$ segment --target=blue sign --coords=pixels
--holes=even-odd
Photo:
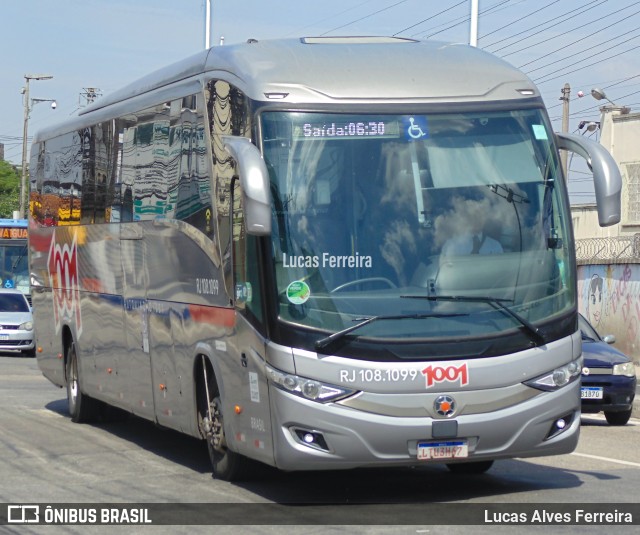
[[[404,137],[407,141],[411,141],[429,138],[429,132],[427,118],[423,116],[407,116],[402,118],[402,125]]]

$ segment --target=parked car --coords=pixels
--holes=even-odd
[[[34,330],[32,312],[29,303],[24,295],[21,291],[13,289],[2,289],[0,292],[0,352],[10,351],[14,352],[18,351],[27,356],[34,357],[35,351]]]
[[[634,363],[625,355],[611,346],[615,341],[615,337],[611,334],[602,338],[589,322],[579,314],[579,327],[581,331],[584,361],[581,379],[581,383],[582,413],[594,413],[603,412],[608,423],[612,425],[625,425],[631,416],[637,381]]]

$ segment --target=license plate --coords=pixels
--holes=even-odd
[[[418,460],[445,459],[464,458],[468,457],[468,444],[467,440],[454,440],[452,441],[424,442],[418,443],[417,452],[417,456]]]
[[[0,341],[4,341],[9,340],[9,335],[0,335]]]
[[[603,399],[603,387],[581,387],[581,399]]]

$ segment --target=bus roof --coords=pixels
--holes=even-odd
[[[538,90],[529,78],[510,64],[482,50],[466,45],[392,37],[308,37],[304,38],[259,41],[250,40],[245,43],[213,47],[147,75],[116,91],[103,97],[79,112],[79,116],[69,122],[70,126],[99,121],[138,109],[125,110],[124,103],[153,105],[145,96],[171,99],[171,88],[201,88],[203,81],[219,77],[235,85],[254,100],[294,105],[397,103],[493,102],[541,98]],[[43,137],[39,132],[33,140]]]

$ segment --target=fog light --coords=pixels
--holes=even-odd
[[[567,429],[573,420],[574,416],[574,413],[570,413],[555,420],[552,425],[545,439],[548,440],[560,434]]]
[[[316,430],[312,430],[297,428],[292,428],[291,430],[294,437],[300,443],[306,446],[322,451],[329,452],[330,450],[322,433]]]

